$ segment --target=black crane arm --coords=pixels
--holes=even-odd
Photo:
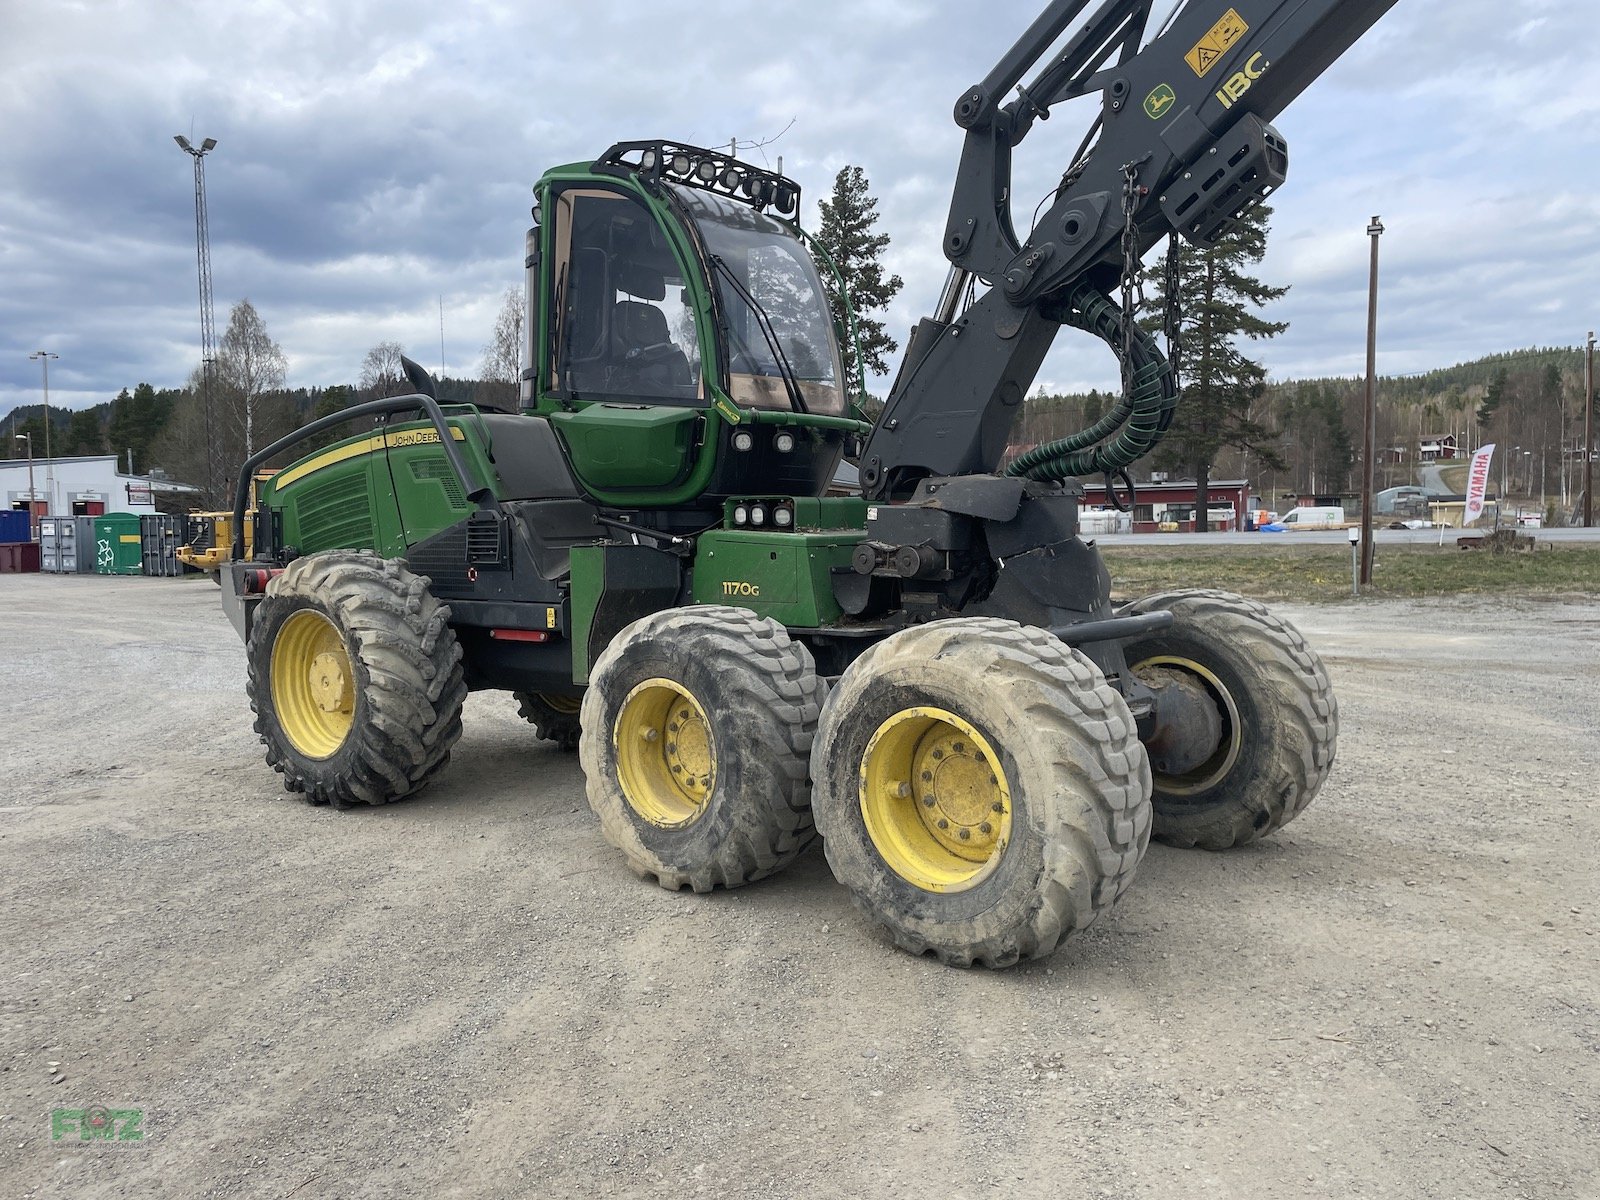
[[[1269,123],[1385,14],[1396,0],[1186,0],[1154,38],[1144,45],[1154,0],[1053,0],[984,80],[965,91],[955,105],[955,121],[967,131],[943,246],[953,271],[937,312],[915,329],[883,415],[862,457],[862,480],[870,496],[904,495],[921,477],[992,472],[1000,462],[1019,408],[1061,323],[1095,325],[1081,310],[1081,297],[1114,292],[1128,264],[1172,231],[1204,246],[1226,233],[1238,215],[1281,186],[1288,169],[1287,145]],[[1061,102],[1100,92],[1100,114],[1052,200],[1025,239],[1016,235],[1011,218],[1013,149]],[[956,309],[973,283],[989,290],[962,315]]]

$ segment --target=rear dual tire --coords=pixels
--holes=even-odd
[[[1297,629],[1256,602],[1218,590],[1184,590],[1157,594],[1135,602],[1126,612],[1131,615],[1170,611],[1175,621],[1169,629],[1126,643],[1124,653],[1132,674],[1154,684],[1160,674],[1186,676],[1215,705],[1224,736],[1212,758],[1185,772],[1167,773],[1158,766],[1153,775],[1154,837],[1177,846],[1221,850],[1255,841],[1283,827],[1307,808],[1327,779],[1336,753],[1339,708],[1324,664]]]

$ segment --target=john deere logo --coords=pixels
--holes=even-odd
[[[1176,102],[1177,98],[1172,88],[1168,85],[1162,84],[1153,90],[1144,102],[1144,108],[1148,116],[1153,119],[1159,119],[1165,115]]]

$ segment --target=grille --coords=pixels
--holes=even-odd
[[[419,482],[435,481],[442,487],[450,504],[457,509],[465,509],[468,503],[460,482],[447,460],[435,457],[425,457],[413,460],[410,464],[410,469],[414,479]]]
[[[375,543],[370,498],[365,474],[357,473],[309,488],[298,504],[300,553],[312,553],[329,548],[374,549]]]

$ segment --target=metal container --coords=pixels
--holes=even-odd
[[[28,513],[25,509],[13,510],[0,510],[0,544],[14,544],[33,540]]]
[[[75,528],[76,556],[76,569],[78,574],[95,574],[96,568],[94,516],[77,516],[73,518]]]
[[[95,542],[95,569],[97,574],[112,575],[138,575],[142,573],[142,544],[139,515],[120,513],[94,518]]]
[[[34,573],[40,570],[41,559],[39,542],[25,541],[16,543],[0,543],[0,573]]]
[[[39,519],[39,542],[41,549],[42,570],[47,573],[75,573],[77,569],[77,532],[74,517],[48,516]]]
[[[188,543],[188,522],[184,516],[167,514],[145,514],[140,517],[142,572],[148,576],[167,577],[183,575],[185,567],[176,554],[179,547]]]

